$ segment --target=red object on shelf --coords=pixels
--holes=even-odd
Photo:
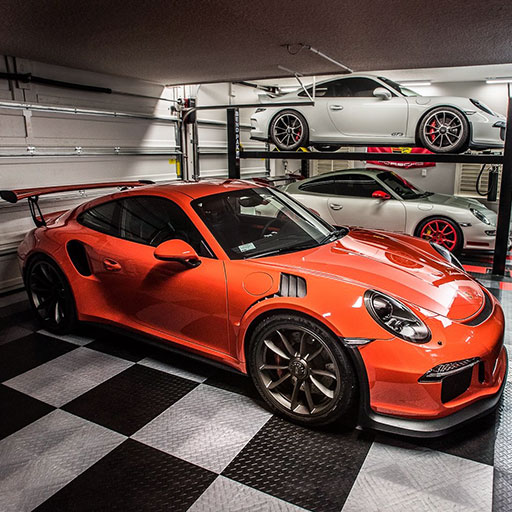
[[[377,153],[385,154],[389,153],[406,154],[434,154],[425,148],[417,147],[367,147],[367,153]],[[434,162],[394,162],[390,161],[368,160],[367,164],[382,165],[398,168],[413,168],[432,167],[436,165]]]

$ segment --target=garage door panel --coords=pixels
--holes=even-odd
[[[0,146],[17,146],[26,144],[26,139],[25,141],[26,134],[24,118],[21,111],[17,111],[8,109],[0,109]]]
[[[104,147],[121,146],[134,148],[139,147],[164,147],[168,149],[175,146],[175,125],[170,123],[139,119],[119,119],[104,117],[83,116],[79,115],[73,116],[66,114],[60,115],[43,112],[33,112],[31,121],[33,134],[33,145],[38,146],[85,146]]]

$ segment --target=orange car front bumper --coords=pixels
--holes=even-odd
[[[502,312],[499,305],[489,320],[480,326],[472,328],[455,324],[436,327],[435,322],[430,325],[434,339],[427,345],[415,345],[395,339],[387,340],[377,340],[361,347],[351,347],[350,352],[358,374],[361,393],[359,420],[361,426],[375,428],[382,431],[418,437],[436,437],[451,431],[461,424],[490,412],[499,402],[507,376],[508,366],[507,352],[503,342],[504,325]],[[477,362],[454,376],[428,380],[421,378],[439,363],[448,363],[472,358]]]

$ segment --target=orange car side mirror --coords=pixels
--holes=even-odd
[[[387,200],[391,199],[391,197],[388,193],[381,190],[377,190],[372,193],[372,197],[375,198],[383,200]]]
[[[188,268],[193,268],[200,265],[201,261],[193,248],[186,242],[180,239],[172,239],[161,243],[154,249],[154,256],[157,260],[169,262],[178,262]]]

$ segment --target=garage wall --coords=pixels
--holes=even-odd
[[[153,83],[110,76],[0,56],[0,72],[31,73],[36,76],[57,80],[110,88],[120,93],[106,94],[35,84],[24,84],[0,79],[0,189],[138,179],[168,180],[177,178],[176,150],[176,123],[170,112],[171,103],[163,99],[172,97],[172,91]],[[0,292],[20,286],[21,282],[15,257],[15,250],[25,233],[32,225],[26,201],[15,205],[0,201]],[[69,208],[100,193],[78,192],[51,196],[40,200],[43,211],[54,211]],[[121,93],[150,96],[154,98],[141,98]]]
[[[228,173],[227,164],[227,143],[226,110],[200,110],[197,114],[198,125],[199,169],[195,171],[201,178],[220,177],[227,177]],[[174,97],[196,97],[196,106],[245,104],[258,102],[257,89],[241,85],[226,83],[217,83],[215,84],[203,84],[199,86],[174,87]],[[241,135],[241,143],[244,148],[250,150],[265,150],[265,144],[257,141],[250,140],[250,117],[254,108],[240,109]],[[263,160],[251,160],[241,160],[241,177],[246,178],[265,175],[267,171]]]

